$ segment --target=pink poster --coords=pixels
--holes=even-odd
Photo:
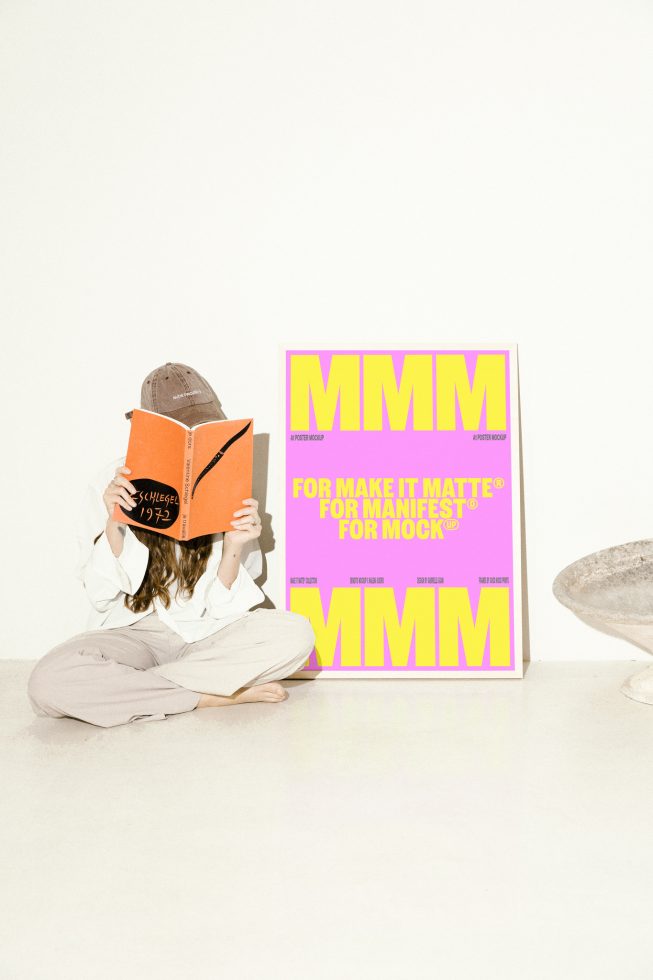
[[[521,621],[519,457],[516,344],[490,346],[406,346],[369,348],[281,348],[284,426],[285,542],[286,607],[309,617],[316,634],[315,648],[303,672],[308,676],[343,677],[522,677]]]

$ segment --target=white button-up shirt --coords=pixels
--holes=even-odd
[[[237,577],[228,589],[216,575],[222,554],[223,532],[214,535],[213,548],[205,571],[196,584],[192,596],[176,599],[177,583],[173,581],[169,587],[171,603],[167,610],[157,596],[146,611],[135,613],[124,604],[125,595],[135,595],[145,577],[149,556],[149,548],[139,540],[127,524],[121,526],[123,546],[120,556],[114,555],[104,532],[108,516],[102,495],[118,467],[125,465],[125,455],[100,470],[88,485],[77,527],[78,558],[77,573],[92,607],[86,626],[87,630],[127,626],[155,610],[160,618],[189,643],[210,635],[238,619],[266,597],[254,580],[262,573],[262,554],[257,538],[244,544]],[[180,544],[174,541],[178,554]]]

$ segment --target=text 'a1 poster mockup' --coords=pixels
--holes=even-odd
[[[394,347],[350,349],[282,348],[284,436],[286,608],[308,617],[316,634],[315,648],[303,671],[308,676],[345,677],[521,677],[519,441],[515,344],[492,347]]]

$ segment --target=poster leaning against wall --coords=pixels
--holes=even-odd
[[[280,531],[285,557],[285,607],[309,617],[316,634],[315,649],[299,676],[343,678],[362,677],[522,677],[521,556],[521,518],[516,344],[487,345],[410,345],[348,348],[281,346],[284,509]]]

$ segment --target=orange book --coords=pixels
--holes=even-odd
[[[132,471],[125,476],[134,485],[136,505],[131,511],[116,503],[112,516],[115,521],[148,529],[180,541],[233,529],[234,512],[242,508],[244,499],[252,496],[253,450],[253,418],[204,422],[191,428],[172,418],[142,409],[133,409],[131,427],[125,464]]]

